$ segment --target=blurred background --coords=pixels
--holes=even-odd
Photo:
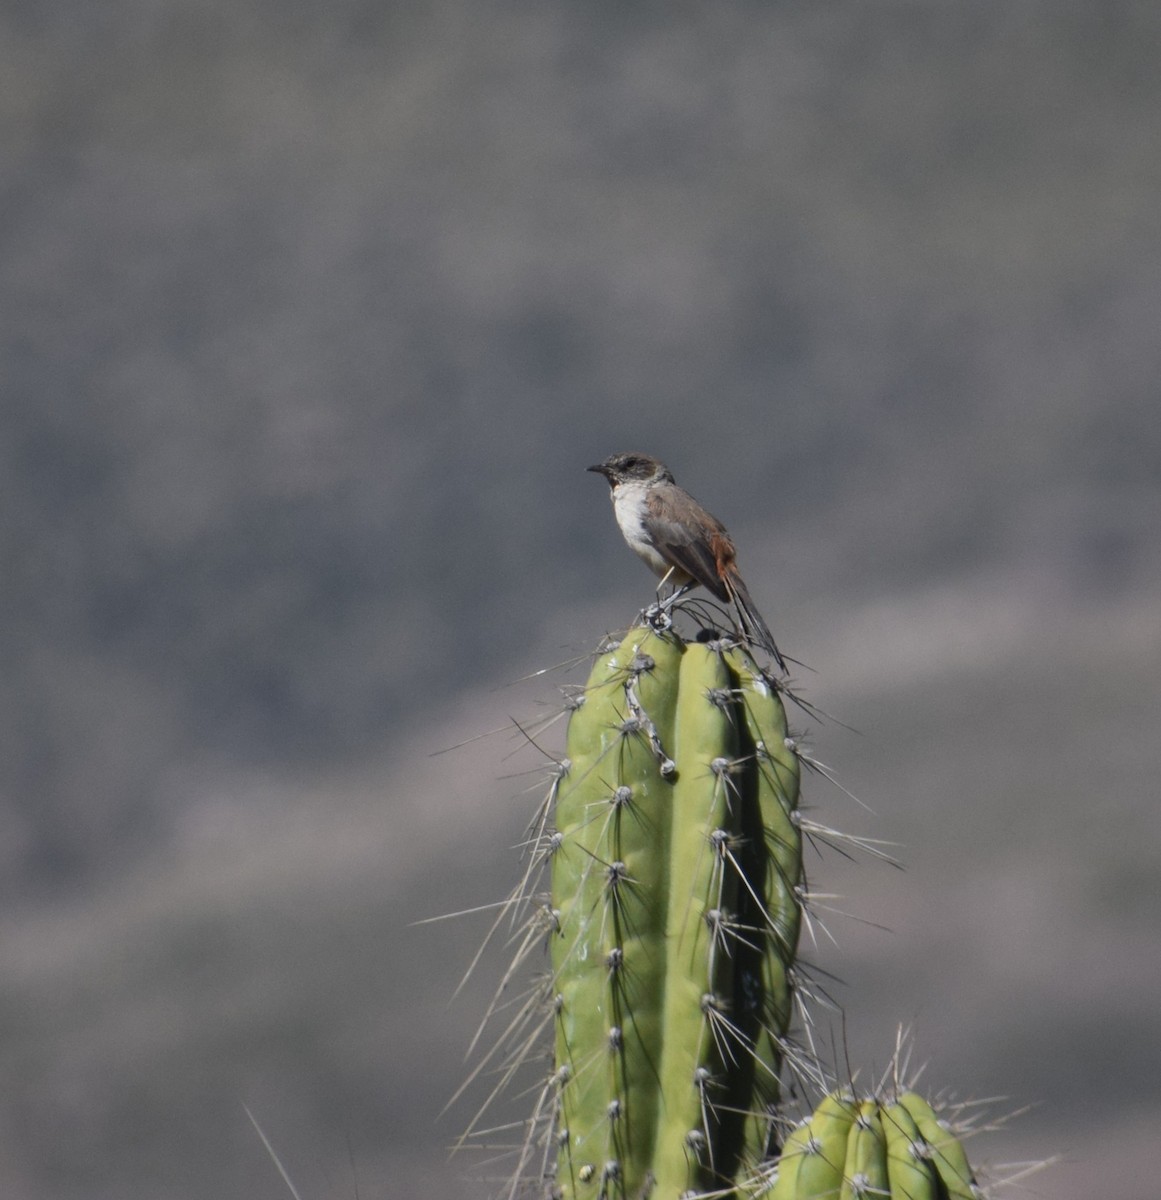
[[[898,1025],[910,1025],[926,1088],[1032,1110],[971,1148],[994,1165],[1061,1156],[1026,1186],[1038,1197],[1134,1200],[1161,1168],[1161,813],[1156,802],[1161,691],[1161,335],[1161,7],[1140,2],[561,4],[539,1],[21,0],[0,10],[0,419],[3,634],[0,638],[0,1192],[16,1200],[227,1200],[288,1195],[245,1112],[260,1123],[304,1198],[489,1197],[492,1168],[446,1153],[490,1084],[441,1115],[503,959],[496,952],[451,1002],[489,916],[416,927],[415,920],[500,899],[519,876],[518,840],[542,792],[541,759],[506,733],[433,752],[548,710],[585,669],[514,681],[584,654],[652,597],[653,581],[616,534],[604,483],[583,468],[619,449],[656,453],[735,533],[746,578],[812,701],[840,720],[811,728],[813,750],[873,812],[817,781],[806,795],[820,820],[895,842],[906,872],[827,856],[809,866],[816,890],[843,894],[815,959],[841,976],[849,1056],[867,1078],[887,1065]]]

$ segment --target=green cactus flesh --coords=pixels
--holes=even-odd
[[[569,725],[565,768],[556,793],[552,863],[552,994],[555,1019],[556,1193],[564,1200],[664,1200],[739,1187],[771,1149],[770,1127],[791,1007],[792,967],[801,918],[801,836],[795,820],[799,775],[779,691],[744,649],[728,642],[685,643],[672,634],[638,628],[598,661]]]
[[[825,1096],[811,1117],[794,1128],[787,1137],[775,1170],[766,1176],[766,1189],[752,1192],[766,1200],[973,1200],[980,1195],[960,1142],[936,1116],[929,1103],[913,1091],[904,1092],[892,1100],[875,1098],[857,1099],[847,1090]]]

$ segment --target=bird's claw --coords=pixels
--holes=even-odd
[[[641,622],[658,632],[665,632],[673,627],[673,618],[668,608],[660,603],[654,603],[645,608],[640,615]]]

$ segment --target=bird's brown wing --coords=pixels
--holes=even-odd
[[[729,601],[730,594],[722,577],[725,568],[734,561],[734,547],[725,528],[682,489],[674,486],[669,492],[666,503],[662,506],[653,495],[647,501],[649,509],[648,531],[656,549],[669,563],[685,573],[721,600]],[[707,539],[694,534],[697,530],[711,533]]]

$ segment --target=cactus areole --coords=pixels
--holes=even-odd
[[[566,1200],[673,1200],[705,1193],[747,1195],[774,1146],[771,1123],[792,1003],[792,968],[801,919],[802,839],[796,818],[800,772],[778,686],[735,641],[685,642],[674,634],[641,627],[599,658],[568,726],[566,761],[556,795],[552,860],[552,1003],[555,1025],[552,1102],[555,1106],[554,1155],[548,1194]]]

